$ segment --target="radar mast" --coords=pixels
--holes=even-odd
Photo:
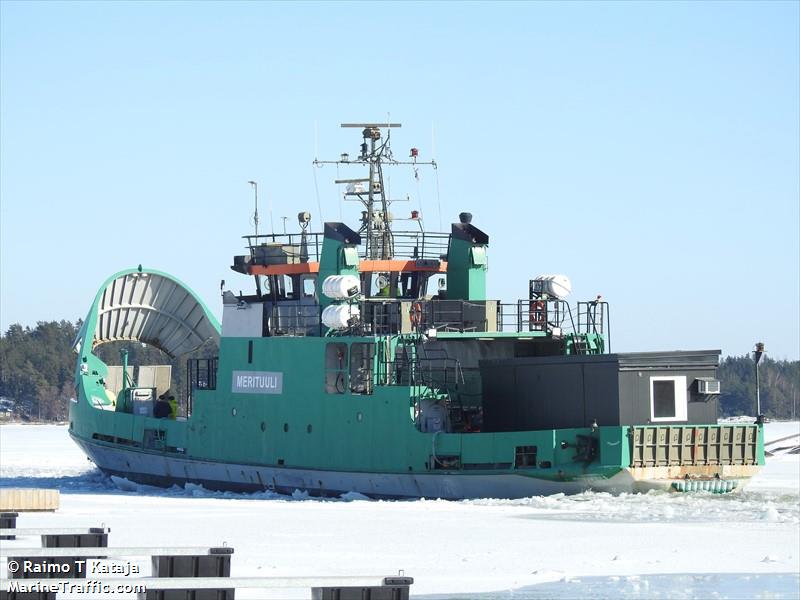
[[[346,184],[345,199],[360,201],[364,207],[362,211],[360,233],[365,243],[365,257],[374,260],[387,260],[395,257],[394,240],[391,227],[392,215],[389,209],[393,201],[388,195],[384,180],[383,165],[429,165],[436,168],[435,160],[423,162],[417,160],[418,152],[416,148],[410,150],[410,161],[399,161],[394,159],[390,144],[391,128],[401,128],[401,123],[342,123],[341,128],[362,128],[362,141],[358,158],[352,160],[348,153],[342,153],[339,160],[332,161],[314,160],[314,166],[326,164],[368,166],[368,178],[342,179],[335,180],[335,184]],[[388,130],[383,141],[382,128]]]

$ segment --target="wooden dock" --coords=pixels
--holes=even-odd
[[[26,488],[0,488],[0,512],[54,511],[58,509],[60,504],[60,495],[58,489]]]

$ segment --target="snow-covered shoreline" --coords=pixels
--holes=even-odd
[[[98,472],[71,442],[63,425],[4,425],[0,427],[0,486],[61,488],[62,507],[55,515],[29,513],[22,516],[19,526],[90,526],[104,523],[112,528],[111,545],[220,545],[223,541],[237,550],[231,567],[233,576],[255,576],[391,574],[401,569],[415,578],[413,596],[444,598],[499,598],[652,597],[797,598],[800,584],[800,456],[789,454],[770,458],[764,470],[743,493],[729,495],[657,493],[615,496],[599,493],[506,500],[445,501],[431,500],[397,502],[369,501],[351,495],[341,500],[317,500],[264,493],[248,495],[210,492],[196,486],[164,490],[108,479]],[[800,433],[800,423],[767,423],[767,440]],[[307,598],[307,590],[277,590],[270,598]],[[238,598],[264,597],[264,593],[240,592]]]

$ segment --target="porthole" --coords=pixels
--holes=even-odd
[[[265,432],[266,430],[266,423],[262,421],[260,425],[260,428],[262,432]]]
[[[289,427],[288,423],[284,423],[283,427],[283,431],[288,433]]]
[[[232,408],[231,412],[232,416],[236,416],[237,415],[237,411],[236,408]]]
[[[357,412],[356,418],[359,423],[363,421],[363,413],[359,411],[360,412]]]
[[[312,426],[313,425],[309,424],[307,426],[307,433],[309,433],[309,435],[312,431]]]

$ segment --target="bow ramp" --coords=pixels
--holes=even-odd
[[[152,270],[144,270],[140,267],[115,274],[102,285],[96,297],[76,342],[77,352],[88,343],[88,336],[91,331],[90,348],[94,348],[105,343],[117,341],[136,341],[155,346],[172,357],[181,356],[194,350],[210,339],[219,344],[220,327],[215,317],[195,293],[184,284],[168,274]]]

